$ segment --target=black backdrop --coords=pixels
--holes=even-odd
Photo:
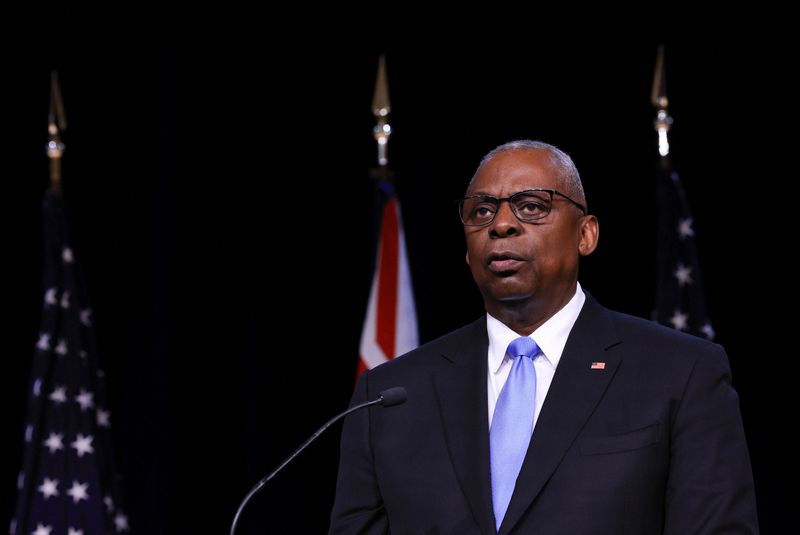
[[[135,533],[224,533],[244,493],[332,415],[346,407],[354,380],[359,338],[371,273],[370,242],[375,231],[368,171],[375,158],[370,107],[378,54],[386,51],[394,131],[389,150],[403,211],[422,341],[427,341],[480,315],[481,303],[464,262],[464,243],[452,201],[461,195],[482,154],[500,143],[522,137],[546,140],[570,152],[582,173],[590,207],[601,221],[600,247],[582,266],[581,283],[608,307],[648,317],[655,292],[655,137],[649,100],[657,37],[606,43],[529,42],[522,48],[464,46],[456,43],[410,47],[363,38],[361,46],[332,45],[328,39],[295,36],[290,44],[213,37],[178,43],[110,33],[98,40],[28,48],[7,62],[2,187],[4,364],[0,389],[6,454],[0,475],[0,520],[10,518],[19,466],[29,366],[38,328],[41,266],[40,198],[47,184],[46,133],[49,69],[59,68],[68,121],[64,167],[65,197],[73,214],[76,248],[90,287],[101,356],[106,362],[120,466],[126,482],[127,506]],[[742,42],[725,37],[715,40],[667,39],[667,82],[675,125],[671,138],[676,169],[681,173],[692,206],[711,315],[721,343],[728,349],[745,419],[754,467],[764,532],[788,522],[782,481],[784,442],[774,421],[791,410],[784,397],[795,357],[782,343],[784,324],[776,310],[790,304],[787,229],[795,202],[784,189],[796,174],[777,133],[795,106],[785,74],[790,43]],[[337,425],[256,496],[244,515],[242,533],[323,533],[334,491],[339,429]],[[318,216],[321,203],[332,208],[328,217]]]

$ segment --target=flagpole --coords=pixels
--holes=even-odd
[[[357,374],[394,358],[419,346],[416,310],[399,201],[394,186],[394,175],[388,164],[387,148],[392,129],[389,123],[390,106],[384,55],[379,60],[372,109],[376,122],[372,132],[377,144],[377,165],[370,168],[370,176],[375,185],[374,206],[376,213],[375,260],[371,287],[359,347],[360,356]]]
[[[658,223],[657,286],[653,319],[665,325],[713,340],[715,334],[707,315],[701,275],[694,237],[693,221],[686,196],[678,174],[672,168],[668,135],[674,120],[669,114],[665,80],[664,49],[662,44],[658,49],[651,98],[651,102],[657,111],[654,127],[658,135],[659,165],[656,184]]]
[[[65,150],[65,146],[61,139],[60,134],[66,127],[66,120],[58,80],[57,71],[53,70],[51,73],[51,86],[50,105],[48,117],[48,131],[49,137],[46,149],[47,156],[50,160],[50,184],[51,188],[58,196],[62,196],[61,167],[61,159]]]
[[[657,110],[657,115],[654,121],[654,127],[658,135],[658,148],[661,159],[661,164],[667,168],[670,168],[669,155],[670,148],[669,146],[668,133],[674,121],[668,112],[668,100],[666,90],[666,86],[664,60],[664,46],[660,45],[658,49],[652,89],[651,96],[651,103]]]
[[[51,75],[51,93],[48,126],[49,139],[46,150],[50,163],[50,187],[43,195],[42,212],[44,241],[43,254],[43,294],[39,334],[31,361],[31,388],[28,403],[22,466],[17,482],[18,495],[10,530],[11,535],[84,533],[88,534],[130,532],[128,518],[123,509],[121,480],[114,467],[110,414],[104,376],[100,368],[86,287],[70,238],[67,214],[61,198],[61,159],[65,150],[60,135],[66,124],[57,77],[55,71]]]

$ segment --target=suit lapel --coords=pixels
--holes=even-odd
[[[499,533],[508,533],[534,501],[602,397],[621,361],[605,351],[619,342],[613,324],[605,311],[587,293],[587,300],[570,334],[543,406],[508,509]],[[593,368],[593,362],[599,363]]]
[[[452,364],[435,376],[434,381],[448,447],[456,475],[469,504],[476,522],[483,533],[493,534],[494,530],[490,484],[487,400],[487,363],[488,341],[485,318],[481,318],[469,327],[459,343],[442,356]]]

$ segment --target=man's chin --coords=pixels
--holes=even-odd
[[[513,306],[516,304],[520,305],[525,303],[530,300],[530,295],[511,295],[507,296],[499,296],[494,299],[506,306]]]
[[[530,288],[502,288],[492,293],[490,298],[506,306],[510,306],[518,303],[521,304],[530,301],[532,294]]]

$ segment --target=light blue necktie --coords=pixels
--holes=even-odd
[[[537,344],[529,337],[519,337],[509,344],[507,353],[514,361],[507,380],[498,398],[494,411],[490,433],[491,488],[496,525],[498,531],[508,507],[518,475],[527,451],[532,435],[534,418],[536,387],[536,375],[533,359],[539,351]]]

